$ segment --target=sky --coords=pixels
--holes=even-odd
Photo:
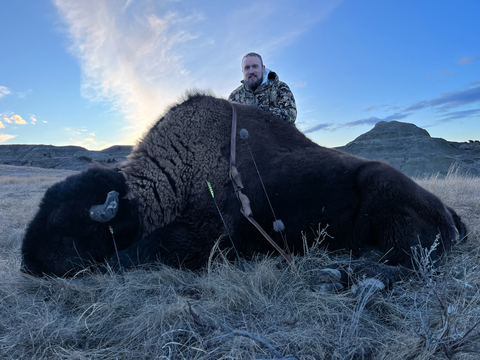
[[[296,127],[321,146],[333,147],[344,145],[373,128],[377,122],[394,120],[412,123],[427,130],[431,136],[459,142],[480,139],[480,0],[323,0],[211,1],[193,0],[15,0],[0,0],[1,27],[0,38],[0,144],[33,144],[76,145],[96,150],[119,144],[134,144],[164,112],[190,89],[208,90],[219,97],[227,98],[231,91],[241,84],[241,56],[252,51],[260,53],[266,66],[276,72],[290,87],[296,99],[298,111]]]

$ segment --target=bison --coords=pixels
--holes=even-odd
[[[116,264],[115,245],[118,249],[120,263],[125,267],[156,261],[172,266],[198,270],[206,264],[215,241],[228,230],[239,254],[245,258],[274,251],[273,247],[242,214],[229,176],[232,120],[232,105],[228,101],[203,94],[190,94],[183,102],[171,107],[145,135],[124,163],[114,168],[94,167],[54,185],[47,190],[36,215],[28,226],[21,249],[23,271],[39,276],[47,275],[68,276],[88,266],[106,261]],[[457,240],[465,236],[466,230],[458,215],[435,196],[392,167],[382,162],[366,160],[337,150],[320,146],[310,140],[294,126],[256,107],[236,104],[238,116],[237,132],[247,130],[250,136],[236,137],[236,167],[242,176],[244,194],[248,196],[254,218],[279,245],[294,253],[303,253],[302,230],[306,233],[308,242],[313,243],[314,235],[309,229],[328,224],[329,235],[323,244],[330,250],[345,250],[357,257],[374,252],[386,264],[412,267],[412,246],[432,247],[436,239],[441,242],[432,255],[437,256],[450,249]],[[272,210],[284,225],[283,235],[274,231]],[[220,246],[227,249],[232,246],[227,236]],[[207,180],[214,190],[217,209],[207,185]]]

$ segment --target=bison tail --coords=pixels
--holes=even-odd
[[[455,224],[455,226],[458,232],[458,242],[462,242],[467,240],[468,236],[467,233],[468,233],[466,225],[463,223],[459,215],[452,209],[448,207],[448,209],[451,214]]]

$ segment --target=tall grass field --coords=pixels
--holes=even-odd
[[[1,165],[0,173],[0,359],[319,359],[480,359],[480,178],[472,178],[453,171],[444,179],[433,177],[415,180],[457,211],[469,229],[469,239],[459,244],[434,267],[425,265],[410,278],[396,283],[392,288],[384,291],[360,290],[357,285],[334,293],[311,282],[315,274],[338,256],[327,252],[320,246],[310,249],[306,256],[295,258],[297,272],[292,271],[281,257],[275,254],[244,263],[245,271],[226,261],[222,253],[212,251],[211,260],[204,270],[196,272],[169,268],[160,264],[153,267],[133,269],[122,274],[81,272],[72,278],[36,278],[20,273],[20,247],[25,230],[47,188],[74,172]]]

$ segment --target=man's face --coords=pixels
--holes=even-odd
[[[254,90],[262,83],[263,77],[263,73],[265,69],[265,66],[262,66],[260,59],[256,56],[248,56],[243,59],[242,64],[242,71],[244,80],[249,87]]]

